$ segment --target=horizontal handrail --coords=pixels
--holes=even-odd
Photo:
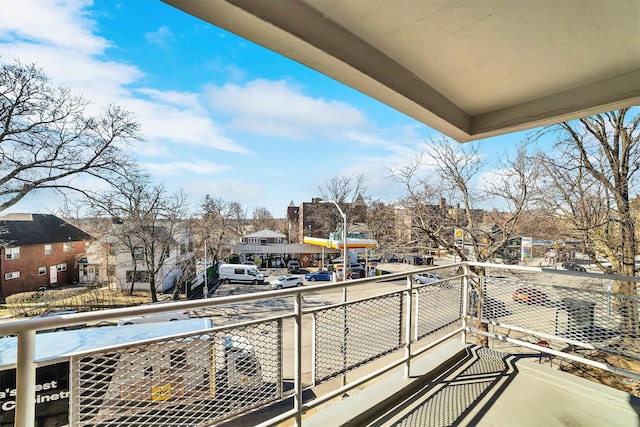
[[[411,270],[359,279],[325,283],[279,290],[266,289],[259,292],[189,301],[168,302],[100,311],[0,322],[0,336],[18,335],[19,356],[17,361],[18,377],[22,378],[23,384],[33,382],[35,367],[34,352],[36,331],[104,321],[112,321],[128,317],[210,308],[283,298],[295,297],[297,301],[300,295],[341,290],[373,283],[406,279],[407,287],[377,292],[373,295],[349,300],[350,305],[393,294],[427,288],[439,289],[439,283],[467,277],[462,273],[431,284],[413,284],[413,276],[429,272],[452,269],[475,267],[533,273],[553,274],[603,280],[620,280],[640,282],[640,277],[636,277],[552,269],[544,267],[538,267],[471,262],[459,262],[445,265],[419,268],[411,266]],[[343,385],[300,405],[299,411],[309,410],[368,382],[406,363],[459,334],[469,332],[507,342],[537,351],[550,354],[583,363],[640,380],[640,374],[590,360],[580,356],[541,346],[494,332],[489,332],[468,326],[467,321],[472,318],[467,315],[458,320],[459,324],[451,323],[452,328],[443,335],[435,338],[418,349],[412,347],[414,340],[401,344],[409,353],[402,355],[400,350],[396,359]],[[571,336],[562,336],[527,327],[526,323],[520,324],[490,320],[484,322],[500,327],[508,328],[569,344],[577,343]],[[33,416],[30,409],[19,411],[32,402],[33,386],[18,387],[16,421],[23,422]],[[299,328],[302,316],[312,313],[315,309],[305,309],[294,303],[293,309],[287,307],[281,314],[266,316],[260,319],[294,319]],[[299,417],[299,413],[295,408],[279,415],[262,425],[268,425],[294,417]],[[246,326],[258,321],[251,320],[246,322],[230,323],[210,330],[216,330],[228,327]],[[468,280],[462,280],[462,304],[465,308],[470,291],[465,288]],[[347,301],[326,304],[321,307],[327,309],[346,305]],[[299,358],[303,357],[299,342],[293,352]],[[596,295],[605,295],[605,291],[589,290]],[[581,288],[566,288],[579,293]],[[577,344],[589,348],[589,342]],[[417,315],[410,310],[408,317]],[[560,285],[547,285],[551,287],[563,287]],[[408,325],[418,320],[410,319]],[[510,289],[507,281],[504,289]],[[518,281],[518,277],[508,279]],[[300,381],[299,374],[296,380]]]

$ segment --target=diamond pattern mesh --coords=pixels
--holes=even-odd
[[[634,295],[611,294],[605,291],[581,289],[537,283],[486,277],[484,281],[483,288],[484,296],[481,314],[482,322],[490,322],[506,328],[544,334],[545,337],[556,336],[565,343],[595,349],[640,360],[640,342],[638,342],[640,310],[639,297]]]
[[[417,339],[422,338],[439,330],[461,319],[462,315],[462,281],[459,277],[436,282],[422,287],[417,290],[416,308],[417,318]]]
[[[428,392],[417,400],[402,418],[390,425],[401,427],[418,426],[441,427],[460,425],[461,420],[472,405],[489,389],[496,386],[503,376],[512,369],[505,359],[506,355],[487,349],[479,348],[471,362],[461,373],[452,375],[442,382],[443,385]]]
[[[315,381],[318,383],[337,376],[397,349],[402,345],[402,319],[403,297],[401,292],[386,296],[374,298],[364,301],[359,301],[316,311],[315,360]]]
[[[72,397],[71,413],[73,425],[82,426],[189,426],[210,424],[263,405],[281,397],[281,330],[279,321],[270,321],[237,328],[178,336],[78,355],[72,358]]]

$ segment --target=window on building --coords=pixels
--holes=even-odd
[[[14,271],[16,272],[11,272],[5,273],[5,280],[15,279],[20,277],[20,272],[18,271]]]
[[[20,257],[20,247],[11,247],[5,249],[5,259],[8,260],[15,259],[19,259]]]
[[[187,253],[187,245],[183,243],[181,243],[180,246],[180,254],[183,255]]]
[[[45,244],[44,247],[44,254],[47,255],[52,255],[52,245],[50,244]]]
[[[75,250],[76,248],[76,244],[75,242],[71,242],[70,244],[71,250]]]
[[[67,264],[65,263],[61,263],[56,266],[57,270],[58,271],[66,271],[67,269]]]
[[[148,283],[149,281],[150,276],[148,272],[149,271],[141,270],[136,270],[134,276],[134,271],[129,269],[126,273],[126,278],[128,282],[132,282],[135,278],[135,282],[139,282]]]
[[[47,271],[47,267],[38,267],[38,274],[39,276],[44,275],[46,275]]]
[[[142,247],[135,247],[133,250],[133,256],[134,260],[143,260],[144,258],[144,252]]]
[[[66,253],[70,252],[70,248],[71,246],[69,242],[65,242],[64,244],[63,242],[63,252]]]
[[[107,249],[108,255],[113,256],[117,255],[116,254],[116,245],[112,243],[107,243]]]
[[[107,275],[110,276],[115,276],[116,272],[116,266],[114,265],[108,265],[107,268]]]

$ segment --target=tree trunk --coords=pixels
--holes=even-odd
[[[151,301],[154,303],[158,302],[156,287],[155,275],[151,274],[149,280],[150,287]]]

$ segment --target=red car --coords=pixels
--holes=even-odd
[[[366,277],[366,272],[364,268],[360,267],[351,267],[347,269],[347,277],[351,279],[355,279],[362,278]]]

